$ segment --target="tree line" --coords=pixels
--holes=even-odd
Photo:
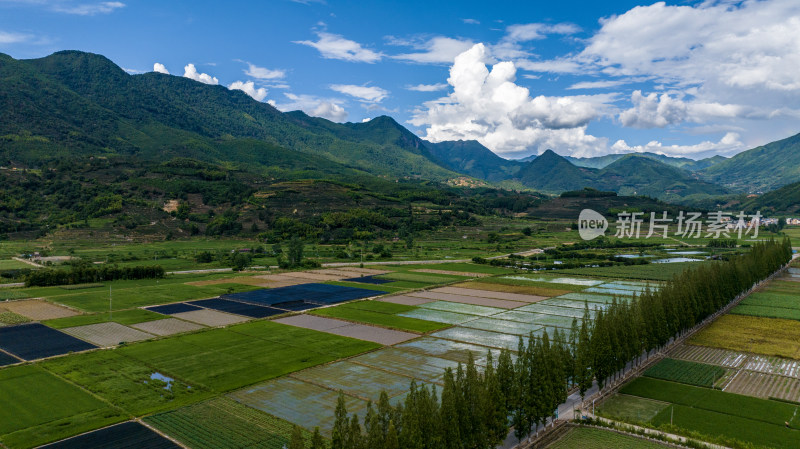
[[[25,277],[25,287],[40,286],[49,286],[91,283],[124,279],[130,280],[164,278],[165,270],[160,265],[147,266],[120,267],[116,265],[106,266],[96,266],[85,264],[72,265],[71,270],[59,269],[42,269],[33,271]]]
[[[596,380],[601,389],[629,363],[636,365],[651,351],[665,345],[714,313],[791,260],[791,243],[787,237],[781,243],[772,241],[754,244],[750,252],[723,262],[704,264],[678,275],[657,289],[646,288],[635,300],[615,300],[604,310],[590,311],[586,302],[583,319],[574,319],[569,332],[556,329],[551,336],[546,331],[539,335],[529,334],[527,339],[520,337],[515,354],[508,349],[500,350],[496,364],[490,349],[481,370],[470,355],[465,366],[445,370],[440,395],[435,386],[418,385],[412,379],[410,391],[402,403],[392,405],[384,391],[375,407],[370,401],[361,421],[357,415],[348,416],[343,393],[338,399],[330,449],[393,449],[397,448],[428,449],[491,449],[506,439],[510,427],[519,441],[557,415],[557,407],[566,401],[570,389],[577,386],[582,398]]]

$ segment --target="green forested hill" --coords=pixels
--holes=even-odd
[[[761,211],[763,215],[768,215],[776,213],[781,214],[795,214],[800,213],[800,182],[795,182],[755,198],[748,199],[742,203],[741,209],[752,212],[757,211]]]
[[[151,73],[130,76],[103,56],[74,51],[64,51],[36,60],[15,60],[5,55],[0,57],[0,135],[4,144],[0,150],[1,163],[35,164],[39,161],[78,154],[135,155],[141,158],[188,157],[217,162],[257,162],[261,157],[250,155],[243,161],[237,145],[239,139],[251,139],[243,145],[252,149],[252,139],[272,145],[325,157],[335,162],[368,171],[375,175],[443,180],[457,175],[435,163],[420,140],[388,118],[381,118],[367,124],[336,124],[323,119],[301,119],[296,115],[283,114],[268,104],[255,101],[242,92],[204,84],[182,77]]]
[[[738,154],[729,159],[702,170],[699,174],[709,181],[728,186],[745,192],[765,192],[791,183],[800,181],[800,134],[751,149]]]
[[[525,164],[524,162],[508,160],[500,157],[477,141],[472,140],[468,141],[445,141],[436,143],[430,142],[425,142],[433,155],[447,167],[455,171],[492,182],[507,180],[514,177]]]

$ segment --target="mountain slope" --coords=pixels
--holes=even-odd
[[[508,160],[500,157],[478,142],[473,140],[467,141],[446,141],[435,143],[425,141],[426,145],[435,158],[452,170],[489,181],[494,182],[506,180],[513,177],[525,165],[523,162]]]
[[[741,209],[750,212],[761,211],[762,215],[779,214],[796,214],[800,213],[800,182],[795,182],[755,198],[748,199],[742,203]]]
[[[596,171],[590,169],[577,167],[564,158],[551,150],[547,150],[539,156],[519,170],[516,178],[525,186],[548,192],[559,192],[567,190],[577,190],[586,187],[593,187],[596,183]]]
[[[622,195],[643,195],[665,199],[698,194],[721,195],[729,192],[725,188],[693,178],[685,171],[658,161],[649,157],[636,154],[631,154],[625,156],[598,172],[598,185],[604,190],[613,190]]]
[[[269,144],[326,157],[337,163],[359,168],[378,175],[398,177],[422,177],[435,180],[443,180],[457,175],[434,162],[421,141],[392,120],[380,120],[369,126],[358,124],[337,124],[323,119],[301,120],[296,116],[284,114],[267,104],[255,101],[242,92],[200,83],[182,77],[151,73],[130,76],[106,58],[98,55],[74,51],[64,51],[36,60],[15,60],[5,55],[0,56],[0,114],[5,118],[0,123],[0,135],[10,142],[25,140],[36,145],[14,145],[13,151],[4,151],[4,158],[30,164],[38,159],[69,154],[134,154],[144,158],[162,158],[166,155],[238,163],[241,152],[231,152],[219,143],[243,139],[255,139]]]
[[[740,190],[752,192],[761,192],[771,190],[793,182],[800,181],[800,134],[742,152],[729,159],[702,170],[700,174],[704,179]]]
[[[629,153],[655,160],[670,166],[680,168],[692,172],[704,169],[722,161],[727,159],[721,156],[716,156],[700,160],[696,160],[680,157],[674,157],[648,152],[641,153]],[[627,154],[610,154],[602,156],[585,158],[566,157],[570,162],[579,167],[595,168],[602,169],[624,157]]]

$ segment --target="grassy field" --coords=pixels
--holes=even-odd
[[[721,367],[694,362],[672,359],[667,358],[647,370],[644,375],[648,377],[678,382],[703,387],[712,387],[716,381],[726,374],[726,370]]]
[[[41,366],[56,375],[83,387],[109,402],[136,416],[175,408],[207,398],[212,394],[208,389],[197,384],[189,384],[166,372],[150,367],[139,361],[123,355],[118,351],[96,351],[48,360]],[[154,372],[173,379],[169,384],[159,379],[159,375],[153,376]]]
[[[314,310],[312,314],[362,323],[371,324],[401,330],[424,333],[444,328],[447,324],[400,316],[395,314],[411,311],[417,307],[374,301],[360,301],[341,305]]]
[[[668,446],[644,439],[618,433],[613,431],[587,427],[575,427],[568,430],[566,434],[550,445],[546,446],[547,449],[606,449],[610,448],[621,449],[662,449]]]
[[[243,448],[283,449],[288,446],[294,425],[225,397],[221,397],[172,411],[147,417],[144,421],[170,436],[195,449]],[[308,441],[310,433],[304,429],[303,434]]]
[[[728,314],[721,317],[709,326],[691,338],[687,343],[695,345],[707,346],[746,352],[800,359],[800,321],[792,320],[736,315]]]
[[[726,444],[739,447],[743,445],[732,440],[752,444],[781,448],[793,448],[800,437],[800,419],[797,405],[733,394],[711,389],[691,386],[644,377],[633,380],[621,389],[620,393],[671,403],[648,422],[674,432],[685,430],[697,432],[708,437],[721,439]],[[785,423],[790,423],[790,428],[785,427]]]
[[[675,276],[687,269],[695,267],[704,262],[678,262],[676,263],[670,263],[623,266],[584,268],[580,268],[559,270],[558,273],[604,277],[620,279],[630,279],[653,280],[665,281],[670,280]]]
[[[616,394],[603,402],[597,409],[597,414],[611,419],[634,423],[647,423],[670,405],[668,402],[658,401],[630,395],[620,394]]]
[[[35,268],[34,266],[15,260],[9,259],[4,260],[0,260],[0,271],[6,270],[29,269]]]
[[[377,348],[378,344],[280,324],[270,321],[259,321],[221,329],[217,329],[161,340],[140,343],[117,349],[123,355],[137,360],[163,373],[168,373],[193,385],[205,386],[214,391],[223,392],[299,370]]]
[[[31,320],[21,315],[12,312],[0,310],[0,325],[12,325],[26,323],[31,321]]]
[[[81,315],[44,321],[43,324],[47,325],[56,329],[108,322],[114,322],[125,325],[135,324],[143,322],[168,318],[167,316],[146,310],[142,309],[131,309],[109,313],[110,312]]]
[[[0,370],[0,392],[2,392],[2,405],[0,409],[0,442],[11,448],[28,448],[115,423],[126,419],[129,417],[106,403],[35,365],[23,365]]]
[[[432,269],[446,271],[450,271],[470,273],[481,273],[494,275],[497,274],[504,274],[513,273],[515,270],[488,265],[469,263],[437,263],[439,264],[397,265],[372,266],[367,268],[385,269],[389,269],[397,271],[405,271],[405,272],[423,269]]]

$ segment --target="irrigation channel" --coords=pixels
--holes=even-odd
[[[597,419],[593,408],[616,391],[628,381],[643,374],[646,370],[664,358],[669,351],[709,325],[718,318],[728,312],[745,298],[782,273],[790,266],[791,261],[746,291],[735,298],[724,307],[690,329],[675,337],[663,346],[640,356],[638,365],[630,361],[624,369],[612,375],[601,392],[595,380],[582,401],[579,392],[576,388],[557,409],[555,419],[551,418],[548,422],[537,427],[532,434],[522,441],[517,440],[512,427],[509,432],[505,441],[496,448],[501,449],[530,449],[541,446],[545,440],[549,441],[551,433],[561,428],[564,424],[573,420],[577,417],[585,416]],[[674,442],[686,441],[687,438],[651,429],[645,429],[649,435],[661,435]],[[629,424],[603,418],[604,422],[626,428],[635,428]],[[722,446],[705,443],[708,448],[721,448]],[[798,258],[800,254],[793,254],[792,262]]]

